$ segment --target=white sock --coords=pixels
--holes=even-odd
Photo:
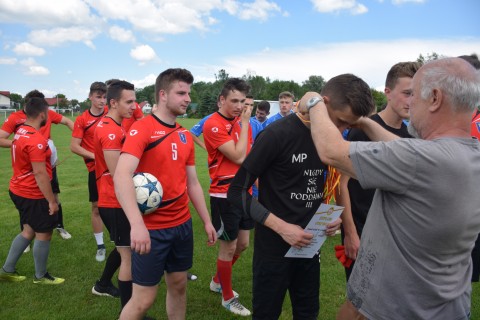
[[[103,236],[103,232],[99,232],[101,233],[94,233],[94,236],[97,243],[97,246],[101,246],[104,245]]]

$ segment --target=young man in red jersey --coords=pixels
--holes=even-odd
[[[72,152],[84,158],[88,173],[89,200],[91,203],[91,218],[92,226],[97,245],[96,260],[100,262],[105,261],[105,247],[103,239],[103,225],[98,210],[98,193],[95,178],[95,160],[93,144],[93,140],[95,128],[102,117],[109,111],[105,104],[106,100],[106,94],[107,86],[102,82],[93,82],[90,88],[89,98],[91,102],[91,108],[76,118],[70,146]]]
[[[107,101],[109,110],[96,127],[94,137],[95,168],[97,187],[99,195],[98,204],[100,216],[110,234],[110,238],[115,244],[116,248],[112,250],[108,256],[101,278],[96,283],[92,289],[92,294],[116,297],[120,295],[122,308],[131,296],[132,289],[131,274],[130,225],[116,197],[113,182],[113,177],[123,143],[125,139],[125,130],[122,125],[122,120],[131,118],[136,106],[134,85],[128,82],[117,80],[109,84],[107,91]],[[119,290],[112,284],[112,278],[118,268],[120,268],[118,276]]]
[[[131,126],[134,122],[144,118],[144,115],[142,110],[138,104],[139,103],[135,102],[135,106],[136,106],[132,116],[129,118],[124,118],[122,121],[122,126],[125,130],[125,132],[128,132]],[[104,82],[107,86],[107,91],[110,84],[121,80],[117,79],[111,79]]]
[[[210,284],[210,290],[222,294],[222,304],[225,308],[233,313],[244,316],[249,316],[251,312],[239,302],[237,293],[232,290],[232,267],[244,250],[249,246],[249,230],[254,228],[254,221],[240,210],[229,204],[226,198],[229,185],[247,154],[252,144],[252,138],[250,120],[252,105],[245,105],[246,97],[250,88],[245,81],[237,78],[233,78],[226,81],[220,94],[219,103],[219,110],[215,113],[205,122],[203,131],[205,144],[208,155],[209,172],[211,180],[211,185],[209,189],[212,219],[220,241],[217,263],[217,272]]]
[[[40,133],[47,139],[52,152],[51,162],[52,168],[52,177],[51,184],[59,209],[57,214],[58,218],[56,229],[59,235],[66,240],[71,238],[71,234],[65,229],[63,219],[63,212],[58,195],[60,191],[56,167],[58,158],[55,146],[51,137],[51,124],[63,124],[73,131],[73,121],[66,117],[52,110],[48,109],[48,118],[45,126],[40,128]],[[10,135],[16,133],[17,129],[28,119],[24,109],[11,114],[5,121],[0,130],[0,147],[10,148],[13,141],[8,139]],[[34,97],[43,99],[45,98],[44,94],[37,90],[33,90],[25,95],[25,101],[27,104],[29,99]],[[27,247],[26,252],[31,248]]]
[[[184,69],[167,69],[157,77],[155,88],[157,107],[152,115],[138,121],[133,124],[124,143],[114,176],[114,184],[117,197],[130,223],[131,228],[132,270],[133,291],[131,298],[122,311],[119,319],[142,319],[155,300],[159,283],[164,273],[167,290],[166,306],[168,319],[184,319],[186,311],[186,294],[187,270],[191,268],[193,259],[193,237],[192,222],[188,205],[191,201],[203,222],[209,245],[213,245],[216,241],[215,229],[211,224],[202,189],[197,177],[195,166],[194,143],[188,130],[181,127],[176,121],[176,117],[184,114],[191,100],[190,93],[193,77],[189,71]],[[153,174],[163,186],[163,198],[160,207],[152,213],[142,216],[138,207],[132,179],[133,172],[147,172]]]
[[[47,139],[38,131],[46,124],[48,116],[48,105],[44,98],[30,98],[25,109],[27,120],[17,130],[11,148],[13,175],[10,181],[9,194],[20,214],[20,221],[23,226],[22,231],[13,240],[5,263],[0,271],[0,280],[18,282],[27,278],[18,274],[15,269],[17,263],[24,250],[34,238],[33,255],[35,263],[35,276],[33,282],[37,284],[58,284],[63,283],[65,279],[52,277],[47,271],[47,263],[50,247],[52,232],[57,222],[58,205],[51,187],[51,165],[50,161],[51,153]]]

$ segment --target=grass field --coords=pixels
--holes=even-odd
[[[71,240],[62,240],[57,234],[53,235],[48,267],[50,274],[67,279],[64,284],[55,287],[34,285],[32,281],[34,270],[32,252],[23,255],[17,266],[19,273],[27,276],[27,280],[20,283],[12,283],[0,282],[0,319],[117,319],[120,304],[118,299],[95,296],[91,294],[91,288],[100,275],[104,264],[96,262],[95,257],[96,247],[90,223],[90,206],[87,193],[87,172],[82,160],[69,151],[70,133],[66,126],[52,126],[52,136],[58,149],[60,160],[58,170],[61,192],[60,197],[64,212],[65,227],[73,235]],[[209,291],[208,286],[215,269],[217,248],[206,247],[206,239],[201,222],[192,207],[195,236],[194,264],[192,270],[199,278],[188,283],[187,319],[231,319],[236,317],[223,309],[220,304],[221,297]],[[327,240],[322,250],[321,262],[321,307],[319,319],[335,319],[336,312],[345,299],[345,278],[343,269],[335,257],[333,246],[340,242],[340,237],[336,236]],[[8,183],[11,176],[11,168],[10,153],[8,149],[0,149],[0,264],[2,265],[7,255],[11,241],[19,231],[18,214],[8,196]],[[241,302],[251,310],[251,270],[252,250],[250,247],[234,266],[233,287],[240,295]],[[198,175],[207,197],[209,180],[206,165],[206,152],[197,148],[196,157]],[[165,284],[161,282],[156,302],[148,315],[158,319],[166,319],[165,306]],[[472,319],[480,319],[479,302],[480,286],[474,283],[472,307]],[[291,308],[287,297],[281,319],[291,319]],[[197,120],[193,119],[181,119],[180,123],[189,129]],[[107,242],[107,251],[114,247]]]

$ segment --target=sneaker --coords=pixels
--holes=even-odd
[[[58,233],[62,239],[67,240],[71,238],[72,237],[70,233],[63,228],[59,227],[56,228],[56,229]]]
[[[101,286],[98,281],[97,281],[95,285],[93,286],[91,291],[93,295],[104,296],[113,297],[115,298],[120,297],[120,293],[118,288],[117,288],[112,284],[108,286]]]
[[[95,256],[96,260],[96,261],[101,262],[103,262],[105,259],[106,253],[106,249],[104,248],[99,248],[98,250],[97,248],[96,257]]]
[[[31,249],[29,244],[24,250],[23,253],[27,253],[30,252]]]
[[[213,292],[222,294],[222,289],[221,284],[215,282],[212,277],[212,279],[210,283],[210,290]],[[239,296],[239,295],[236,291],[232,290],[234,295],[234,298],[238,298]]]
[[[187,274],[187,279],[193,281],[197,280],[198,277],[196,275],[189,272]]]
[[[251,312],[242,305],[237,298],[233,298],[227,301],[222,300],[222,306],[224,307],[231,312],[237,315],[246,316],[250,316]]]
[[[66,279],[51,276],[48,272],[42,277],[43,278],[38,279],[34,276],[33,284],[34,283],[35,284],[54,285],[62,284],[65,280]]]
[[[6,272],[2,267],[0,270],[0,280],[5,281],[14,282],[18,282],[23,281],[27,278],[24,276],[19,275],[16,271],[12,272]]]

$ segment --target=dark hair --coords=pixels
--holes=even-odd
[[[118,79],[110,79],[106,81],[105,82],[106,87],[107,85],[107,91],[108,89],[108,88],[112,83],[117,82],[122,80]]]
[[[101,82],[95,82],[91,84],[90,89],[89,95],[93,94],[93,93],[97,92],[105,94],[107,91],[107,87],[105,83]]]
[[[399,78],[406,77],[412,78],[421,66],[421,64],[417,62],[400,62],[391,67],[388,73],[386,78],[385,87],[389,88],[393,90],[395,87]]]
[[[270,103],[268,101],[264,100],[260,102],[259,102],[257,106],[257,109],[263,111],[264,111],[268,114],[270,111]]]
[[[188,84],[193,84],[194,79],[193,75],[187,69],[177,68],[170,68],[160,73],[156,80],[155,87],[155,100],[157,104],[160,90],[168,90],[173,82],[180,81],[184,82]]]
[[[473,54],[469,55],[464,55],[457,57],[463,59],[471,64],[475,69],[479,70],[480,68],[480,61],[477,55],[478,54]]]
[[[343,109],[347,107],[351,108],[353,114],[357,116],[367,116],[373,112],[375,106],[371,91],[367,83],[360,78],[352,74],[342,74],[331,79],[326,83],[321,92],[321,94],[329,98],[329,105],[334,109]]]
[[[246,97],[248,99],[254,99],[253,95],[249,94],[247,94]]]
[[[44,99],[45,97],[43,93],[35,89],[27,93],[24,98],[26,104],[27,102],[28,104],[28,100],[32,98],[40,98]]]
[[[47,109],[48,111],[48,104],[44,98],[38,97],[30,97],[27,101],[25,108],[25,112],[27,116],[27,118],[33,119],[37,118],[39,114],[46,112]]]
[[[222,96],[226,98],[231,91],[238,91],[243,93],[246,95],[248,94],[250,90],[250,86],[246,81],[239,78],[230,78],[225,82],[220,94],[220,96]]]
[[[112,99],[117,101],[120,100],[121,96],[123,90],[134,90],[134,85],[126,81],[122,81],[118,80],[118,81],[111,82],[107,90],[107,103],[109,107],[111,106],[110,102]]]
[[[284,91],[279,94],[279,99],[278,97],[279,101],[281,98],[286,98],[284,97],[291,98],[293,100],[295,99],[294,94],[288,91]]]

